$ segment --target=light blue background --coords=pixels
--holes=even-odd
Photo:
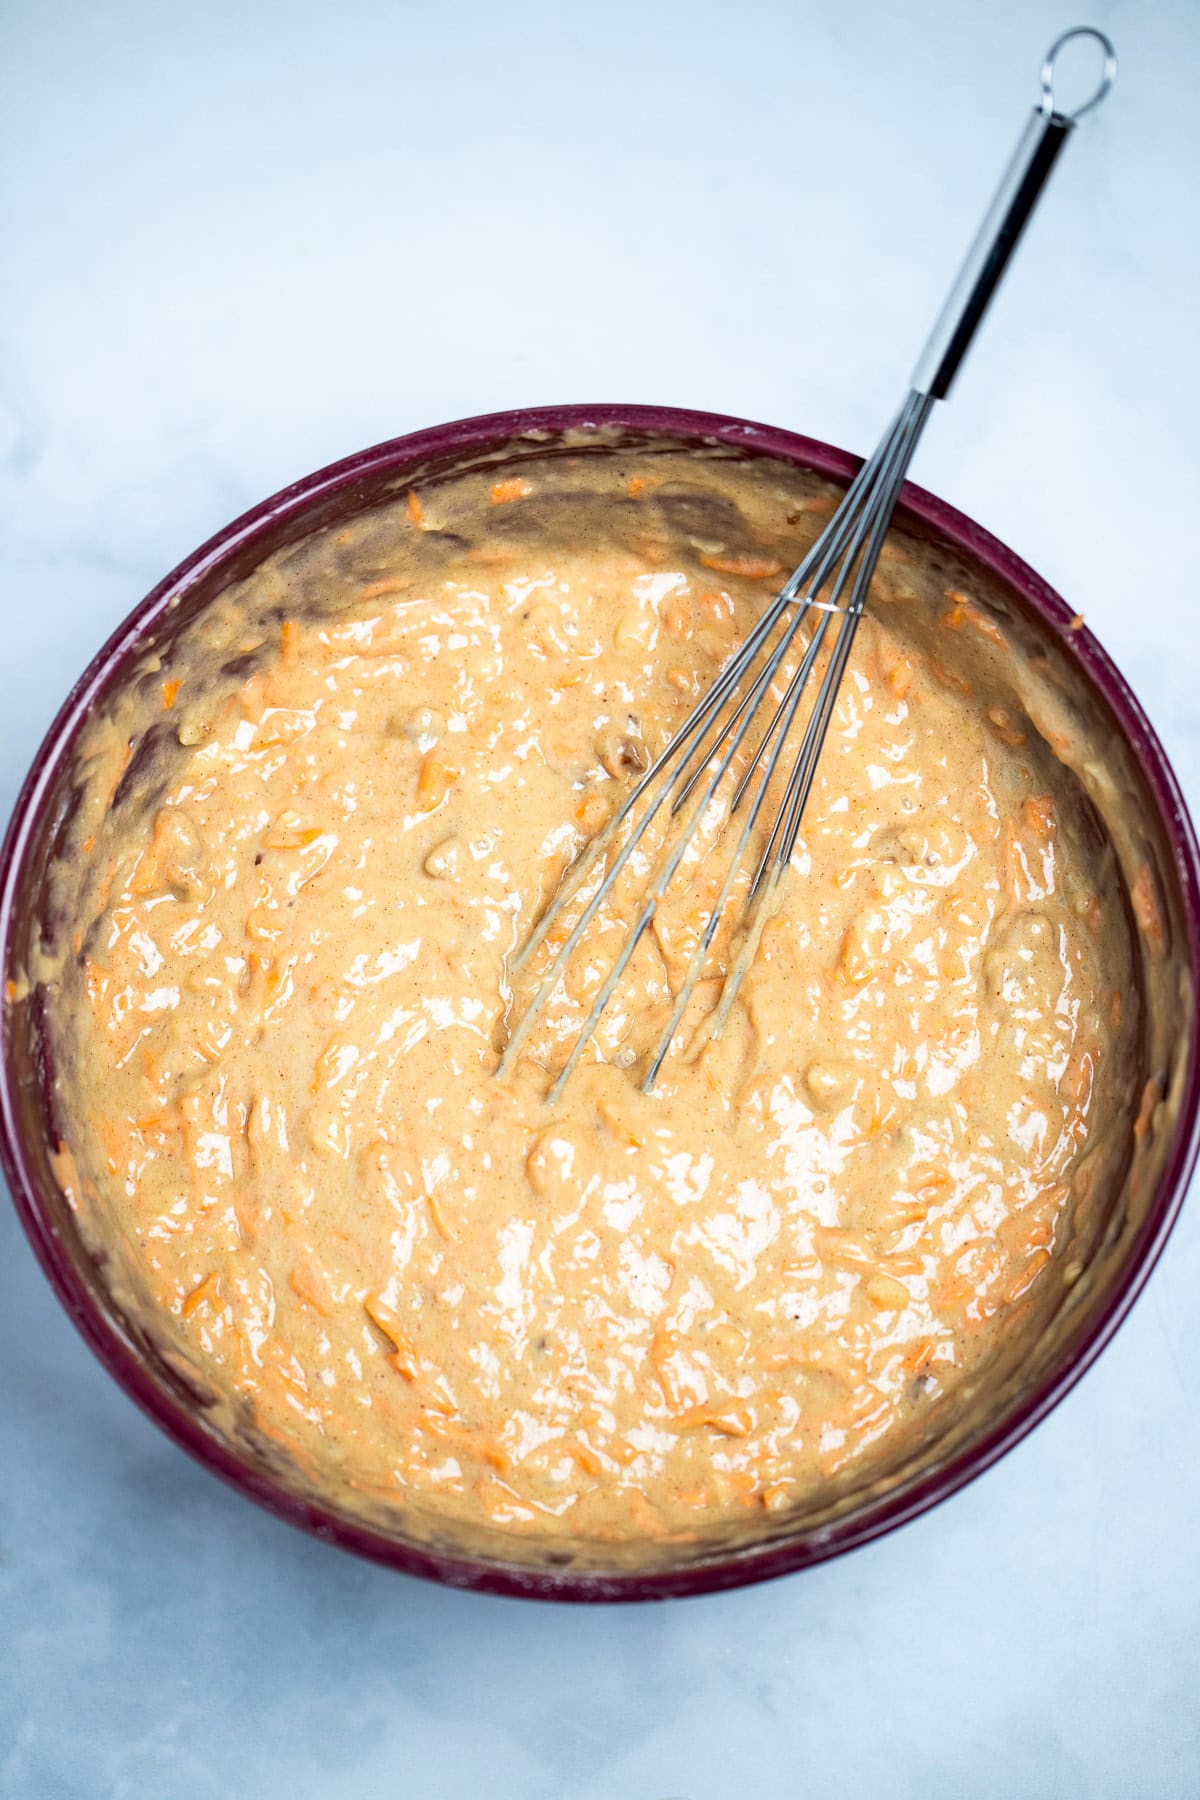
[[[5,808],[62,692],[114,623],[167,568],[231,515],[301,473],[372,441],[456,415],[553,399],[661,401],[744,413],[865,450],[876,437],[1032,100],[1041,50],[1072,19],[1067,0],[683,3],[299,4],[9,0],[0,16],[3,298],[0,302],[0,589],[7,671],[0,720],[0,803]],[[1085,1383],[1029,1441],[963,1495],[893,1538],[820,1570],[728,1597],[625,1610],[568,1610],[447,1593],[355,1563],[258,1513],[175,1451],[109,1383],[58,1310],[7,1210],[0,1214],[0,1788],[5,1800],[773,1800],[999,1800],[1013,1796],[1177,1800],[1200,1793],[1199,1217],[1193,1205],[1132,1319]],[[1117,96],[1070,148],[981,344],[921,451],[915,476],[996,530],[1080,607],[1139,689],[1194,801],[1200,798],[1200,649],[1196,629],[1198,9],[1186,0],[1094,0],[1124,59]]]

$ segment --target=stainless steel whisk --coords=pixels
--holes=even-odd
[[[748,849],[767,794],[827,637],[832,637],[827,661],[770,829],[750,882],[740,943],[731,955],[719,999],[704,1028],[708,1037],[720,1035],[791,859],[871,581],[901,487],[933,404],[946,395],[1063,145],[1077,121],[1106,97],[1116,76],[1112,42],[1095,27],[1078,27],[1057,38],[1043,61],[1038,102],[912,376],[910,391],[875,451],[854,479],[829,523],[694,709],[609,822],[571,865],[512,966],[517,977],[598,862],[631,820],[631,829],[512,1030],[497,1073],[510,1070],[534,1020],[655,816],[669,799],[672,817],[693,802],[682,827],[660,849],[644,902],[547,1098],[554,1103],[592,1036],[632,956],[687,853],[699,822],[724,786],[742,746],[750,742],[748,765],[736,780],[728,812],[730,823],[745,808],[722,887],[704,926],[641,1085],[650,1091],[686,1010]],[[1068,113],[1055,100],[1055,66],[1066,44],[1079,39],[1093,40],[1104,56],[1100,79],[1090,96]],[[762,704],[808,614],[817,614],[810,640],[765,727],[758,722]]]

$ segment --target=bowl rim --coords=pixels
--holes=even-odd
[[[127,1394],[172,1440],[218,1477],[292,1525],[378,1563],[450,1586],[510,1596],[582,1602],[655,1599],[713,1592],[757,1582],[807,1567],[872,1541],[947,1499],[1012,1449],[1065,1397],[1105,1348],[1140,1294],[1177,1219],[1200,1148],[1200,1033],[1192,1029],[1176,1138],[1121,1271],[1069,1363],[1025,1397],[1008,1418],[898,1495],[882,1497],[857,1514],[787,1540],[729,1553],[680,1570],[602,1572],[481,1562],[401,1541],[288,1491],[202,1432],[181,1400],[150,1378],[129,1340],[95,1303],[40,1198],[30,1159],[18,1129],[7,1056],[9,1008],[0,1008],[0,1163],[19,1219],[55,1294],[90,1348]],[[857,471],[861,458],[802,434],[732,416],[665,406],[605,403],[550,405],[472,416],[381,442],[317,470],[252,507],[207,540],[158,583],[109,636],[71,689],[32,759],[0,849],[0,967],[7,964],[25,855],[55,774],[108,673],[132,653],[188,586],[275,526],[362,479],[418,467],[425,459],[501,447],[524,437],[617,429],[648,441],[665,436],[767,456],[843,482]],[[1180,882],[1187,955],[1195,993],[1200,993],[1200,850],[1179,782],[1141,705],[1105,650],[1057,592],[989,531],[923,488],[906,481],[896,510],[964,551],[1014,589],[1053,634],[1110,707],[1152,793]]]

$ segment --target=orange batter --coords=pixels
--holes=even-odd
[[[694,1035],[729,949],[722,933],[693,1012],[650,1097],[636,1086],[723,871],[718,815],[619,988],[593,1049],[550,1114],[543,1098],[606,971],[647,870],[640,862],[600,917],[506,1084],[492,1076],[514,1003],[507,967],[572,855],[606,821],[779,583],[778,556],[664,504],[687,474],[681,462],[632,479],[663,498],[659,514],[542,540],[512,503],[538,499],[536,479],[497,482],[477,536],[440,531],[437,492],[414,496],[272,563],[203,616],[169,670],[147,670],[139,704],[158,709],[152,752],[130,769],[128,719],[96,721],[77,851],[90,866],[76,949],[50,992],[65,1137],[60,1174],[91,1235],[116,1247],[176,1341],[262,1430],[327,1482],[537,1534],[613,1539],[681,1536],[740,1509],[782,1509],[895,1453],[1022,1318],[1063,1238],[1071,1187],[1106,1082],[1117,1080],[1130,945],[1102,909],[1063,773],[1007,711],[978,705],[963,660],[997,630],[965,594],[949,592],[924,648],[905,630],[902,567],[888,563],[859,636],[785,892],[722,1039],[698,1049]],[[818,503],[788,521],[797,553],[823,519]]]

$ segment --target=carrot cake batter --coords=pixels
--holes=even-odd
[[[475,512],[431,486],[274,560],[203,613],[164,666],[148,665],[125,707],[93,724],[73,855],[87,870],[74,947],[49,991],[63,1137],[59,1173],[90,1237],[107,1244],[172,1341],[301,1471],[362,1493],[552,1538],[681,1539],[738,1512],[776,1512],[881,1466],[1036,1307],[1040,1286],[1070,1240],[1074,1180],[1099,1116],[1118,1113],[1134,1007],[1125,914],[1105,900],[1064,770],[1022,719],[973,692],[969,658],[1003,646],[998,626],[962,591],[947,591],[922,638],[910,628],[902,557],[886,560],[856,644],[784,894],[721,1038],[697,1039],[730,946],[719,934],[693,1012],[649,1096],[637,1085],[724,871],[718,816],[627,971],[593,1046],[551,1112],[544,1098],[609,967],[648,870],[643,859],[596,921],[506,1082],[493,1075],[516,1010],[510,964],[569,861],[606,822],[771,595],[829,511],[821,494],[783,518],[767,485],[740,510],[679,457],[624,469],[618,503],[589,514],[583,462],[578,514],[538,512],[539,474],[477,482]]]

